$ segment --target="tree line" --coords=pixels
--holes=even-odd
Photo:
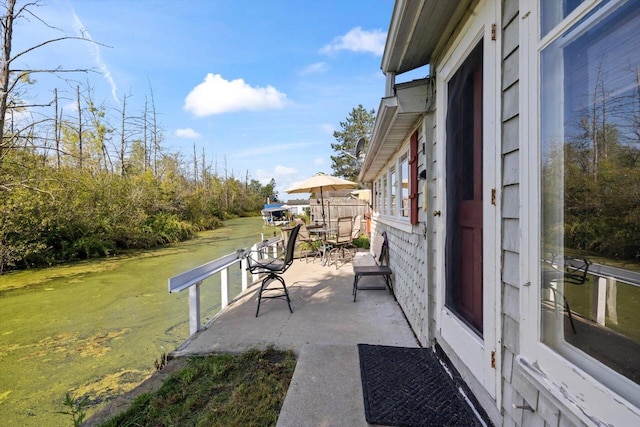
[[[187,169],[179,154],[163,152],[155,168],[131,167],[122,175],[109,168],[89,167],[86,163],[81,168],[69,153],[62,156],[61,166],[57,166],[57,157],[25,141],[5,153],[0,173],[0,272],[13,269],[49,265],[60,262],[112,255],[126,249],[147,248],[191,238],[198,231],[218,227],[224,219],[240,216],[257,215],[268,197],[274,194],[275,180],[265,186],[253,179],[240,180],[232,176],[221,176],[205,167],[197,178]],[[128,161],[133,155],[125,156]]]
[[[617,70],[616,77],[627,85],[618,85],[625,90],[615,90],[612,81],[609,88],[603,74],[597,69],[595,83],[585,100],[566,123],[567,136],[562,143],[551,147],[543,168],[543,184],[545,240],[551,242],[562,231],[565,248],[615,259],[640,261],[640,67],[629,70]]]

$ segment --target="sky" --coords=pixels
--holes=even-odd
[[[380,68],[384,46],[393,8],[392,0],[42,0],[40,6],[31,10],[38,16],[17,22],[14,32],[14,54],[51,38],[81,35],[98,43],[67,40],[50,44],[21,56],[14,66],[36,68],[92,68],[89,78],[96,102],[119,110],[126,94],[128,111],[142,111],[145,99],[152,92],[166,148],[191,160],[195,144],[199,157],[204,152],[208,164],[221,175],[226,171],[242,181],[247,176],[266,185],[273,177],[281,201],[306,196],[286,193],[285,189],[319,172],[332,173],[331,164],[333,133],[358,104],[376,111],[384,94],[385,78]],[[51,100],[52,86],[59,87],[65,99],[64,111],[75,109],[72,88],[64,79],[88,80],[85,75],[52,76],[39,74],[24,96],[37,101]]]

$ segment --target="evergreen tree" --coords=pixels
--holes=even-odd
[[[373,109],[368,111],[360,104],[357,108],[353,108],[344,122],[340,122],[341,131],[334,131],[333,135],[337,142],[330,145],[337,154],[331,157],[334,175],[339,176],[352,181],[356,181],[360,172],[361,164],[360,159],[355,157],[355,150],[357,142],[361,138],[365,138],[365,145],[361,153],[365,152],[372,134],[375,121],[375,113]]]

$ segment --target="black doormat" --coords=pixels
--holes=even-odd
[[[408,427],[449,426],[479,427],[483,425],[459,391],[458,387],[430,349],[398,347],[358,344],[366,421],[371,424]]]

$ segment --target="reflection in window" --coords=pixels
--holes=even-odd
[[[402,194],[401,217],[408,217],[410,208],[409,201],[409,172],[408,155],[404,154],[400,159],[400,178],[402,185]]]
[[[541,156],[542,162],[541,297],[542,341],[579,365],[576,348],[635,382],[640,383],[640,229],[640,48],[640,1],[630,1],[620,7],[606,1],[544,49],[541,56]],[[547,1],[542,6],[543,28],[545,16],[566,16],[566,10],[546,13],[547,5],[580,3]]]
[[[397,180],[397,176],[395,168],[390,169],[390,182],[391,202],[389,214],[392,215],[396,215],[397,211],[397,205],[396,201],[397,187],[398,183]]]
[[[553,27],[559,23],[581,4],[585,0],[565,0],[561,1],[555,0],[541,0],[541,13],[542,17],[541,22],[541,32],[544,37]]]
[[[382,207],[381,212],[384,214],[388,214],[388,201],[387,180],[387,176],[385,173],[382,178],[381,189],[381,195]]]

